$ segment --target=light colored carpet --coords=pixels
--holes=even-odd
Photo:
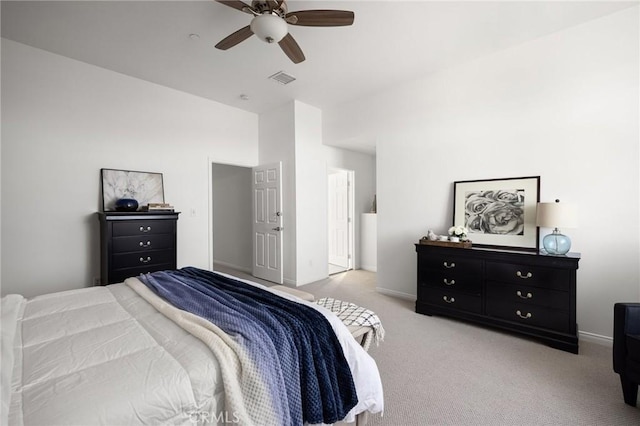
[[[456,320],[414,313],[414,302],[390,297],[376,292],[376,274],[357,269],[297,288],[314,294],[316,298],[327,297],[350,301],[375,311],[380,317],[386,332],[385,341],[369,350],[380,370],[385,394],[385,416],[371,415],[368,425],[640,425],[640,407],[634,408],[624,404],[618,375],[612,371],[611,347],[581,341],[578,355],[551,348],[537,341]]]

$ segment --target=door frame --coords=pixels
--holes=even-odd
[[[351,270],[355,269],[355,171],[353,170],[335,167],[329,167],[327,170],[327,188],[328,184],[329,175],[338,172],[347,172],[348,187],[347,196],[349,221],[348,222],[348,265],[347,270]],[[327,256],[329,248],[328,231],[327,233]],[[327,195],[327,205],[328,207],[328,193]],[[329,209],[327,208],[327,215]]]
[[[207,227],[208,249],[208,267],[210,271],[214,271],[214,251],[213,228],[213,165],[216,164],[226,165],[251,169],[256,166],[253,165],[220,161],[210,156],[207,157],[208,185],[208,218]]]

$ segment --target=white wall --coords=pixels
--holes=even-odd
[[[354,170],[356,184],[354,189],[356,224],[356,268],[359,263],[359,214],[369,210],[375,191],[375,156],[323,145],[322,130],[322,113],[318,108],[295,101],[279,108],[260,115],[260,164],[282,161],[283,166],[284,280],[287,285],[299,286],[324,278],[328,275],[327,262],[328,255],[327,238],[327,170],[333,167]]]
[[[295,153],[296,169],[295,173],[296,185],[296,216],[297,286],[322,279],[328,277],[328,188],[327,165],[325,159],[325,148],[322,144],[322,115],[321,110],[312,106],[296,101],[294,105],[295,123]]]
[[[293,102],[259,115],[259,164],[268,164],[282,161],[282,175],[281,179],[283,191],[282,197],[283,249],[283,272],[285,284],[296,286],[296,211],[295,188],[295,117]]]
[[[218,264],[246,272],[251,273],[252,269],[252,195],[252,169],[248,167],[242,167],[217,163],[213,164],[212,173],[213,249],[213,261]]]
[[[2,255],[2,294],[16,292],[29,296],[91,285],[93,277],[99,276],[99,228],[96,214],[100,206],[100,167],[160,172],[164,173],[165,199],[182,212],[178,224],[178,266],[209,267],[208,181],[210,161],[251,166],[258,162],[258,119],[257,115],[23,45],[2,39]]]
[[[410,83],[398,88],[325,111],[325,134],[334,141],[356,137],[377,142],[378,244],[378,287],[391,294],[416,296],[416,258],[413,245],[430,227],[441,234],[452,223],[452,182],[463,180],[541,175],[541,201],[561,200],[576,203],[580,208],[580,228],[566,231],[573,239],[572,251],[583,253],[578,274],[578,324],[582,333],[611,336],[613,302],[640,300],[638,203],[639,183],[639,23],[637,6]]]

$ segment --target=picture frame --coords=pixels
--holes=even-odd
[[[454,182],[453,226],[465,226],[468,230],[467,238],[472,241],[474,246],[515,250],[534,251],[539,251],[539,229],[536,225],[536,211],[540,193],[540,176],[521,177],[460,181]]]
[[[120,199],[127,198],[135,199],[140,207],[148,205],[150,203],[164,203],[164,196],[163,177],[162,173],[123,170],[102,168],[101,173],[102,207],[104,212],[116,210],[115,206],[115,202]]]

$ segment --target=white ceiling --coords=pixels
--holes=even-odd
[[[633,2],[520,1],[468,2],[444,1],[380,1],[358,0],[328,1],[288,0],[289,11],[308,9],[339,9],[355,11],[355,25],[348,27],[320,28],[289,26],[290,32],[296,39],[306,55],[307,60],[295,66],[276,45],[266,44],[253,37],[226,51],[215,49],[214,44],[250,22],[251,16],[211,0],[197,1],[80,1],[58,2],[2,1],[1,20],[2,37],[259,114],[294,99],[321,108],[351,100],[436,71],[475,59],[637,4]],[[285,86],[266,78],[279,71],[284,71],[296,77],[297,81]],[[199,39],[193,41],[189,34],[199,34]],[[240,100],[240,94],[246,94],[250,100]]]

